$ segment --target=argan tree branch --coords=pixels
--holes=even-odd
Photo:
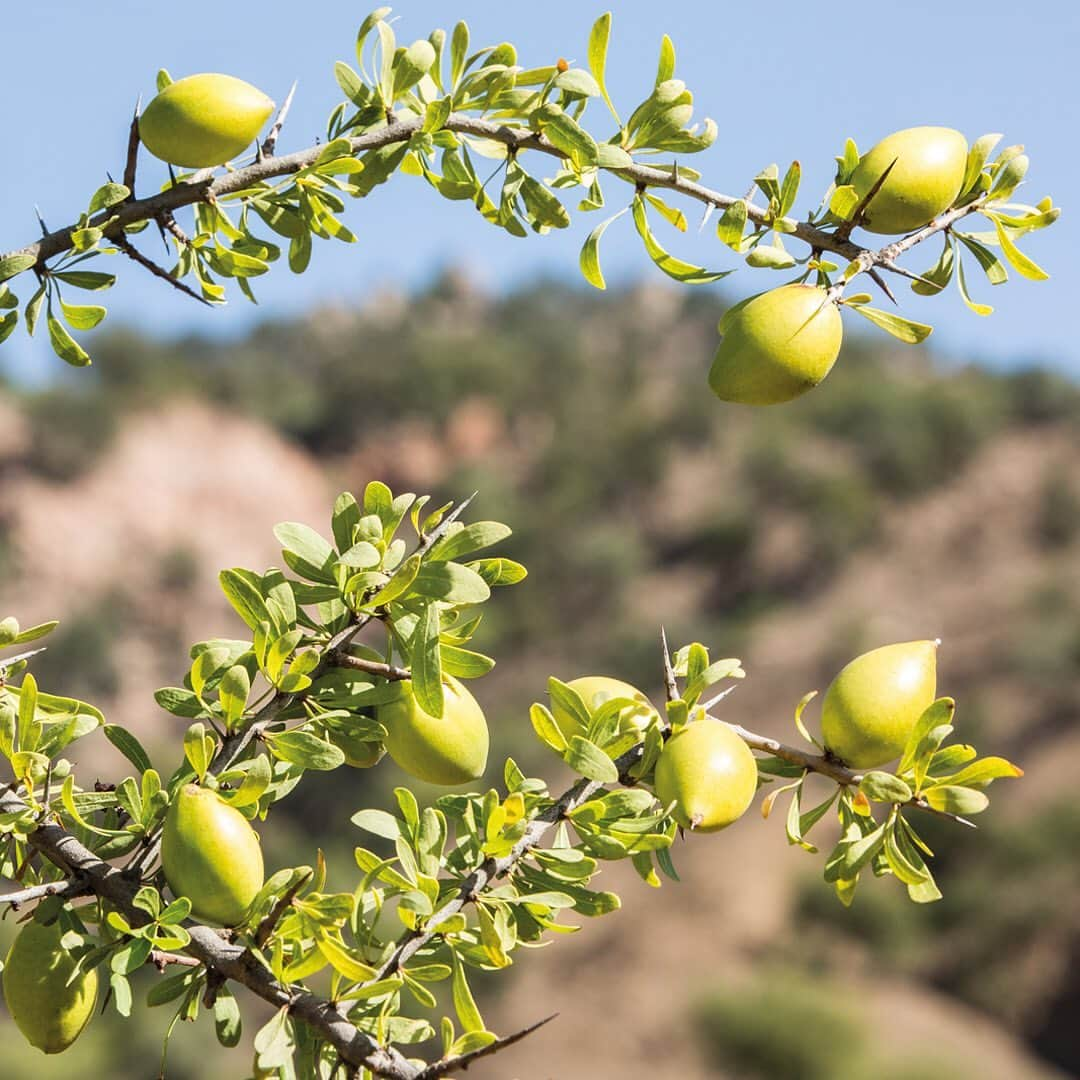
[[[182,207],[224,198],[264,182],[295,173],[315,164],[324,148],[316,145],[284,156],[265,156],[251,165],[196,182],[180,183],[145,199],[132,200],[97,215],[90,224],[104,229],[105,236],[114,240],[126,227],[148,220],[162,221]],[[985,199],[981,198],[951,210],[923,228],[876,251],[804,222],[792,222],[792,235],[817,250],[831,252],[858,264],[861,273],[876,267],[893,270],[896,257],[982,207]],[[501,142],[512,151],[533,150],[561,159],[568,156],[543,136],[527,128],[480,119],[459,113],[451,113],[443,126],[447,131]],[[675,173],[637,164],[606,170],[640,188],[666,188],[722,211],[742,199],[709,188]],[[410,140],[422,129],[423,118],[410,116],[348,140],[353,155]],[[35,261],[28,269],[42,269],[48,260],[73,248],[75,224],[52,232],[23,247],[0,255],[0,260],[22,255]],[[746,216],[757,225],[767,224],[767,212],[749,202]]]
[[[415,1080],[421,1072],[394,1049],[381,1047],[369,1035],[356,1028],[332,1004],[306,991],[296,992],[277,982],[266,968],[244,947],[227,942],[218,931],[204,925],[188,926],[191,941],[184,952],[220,976],[242,984],[267,1003],[288,1010],[292,1016],[303,1021],[331,1045],[346,1062],[369,1069],[374,1075],[394,1080]],[[148,914],[133,903],[141,882],[102,860],[62,827],[52,822],[44,822],[27,838],[32,847],[70,876],[85,882],[87,889],[113,905],[132,925],[140,926],[148,922]],[[23,813],[27,804],[14,793],[0,794],[0,813]]]

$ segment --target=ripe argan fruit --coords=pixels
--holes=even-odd
[[[884,183],[871,200],[862,217],[861,225],[869,231],[881,234],[905,234],[923,227],[952,205],[959,195],[966,171],[968,145],[962,133],[950,128],[925,126],[901,130],[888,136],[863,155],[849,181],[861,199],[868,193],[881,175],[895,162]]]
[[[828,751],[854,769],[874,769],[901,756],[911,732],[924,711],[936,699],[936,668],[937,642],[925,640],[888,645],[860,655],[845,666],[834,679],[824,697],[821,723],[823,739]]]
[[[203,168],[221,165],[242,153],[255,139],[273,110],[274,102],[255,87],[235,77],[222,74],[197,74],[172,82],[153,99],[138,120],[141,140],[152,154],[173,165],[188,168]]]
[[[226,926],[235,926],[243,921],[252,902],[264,883],[263,858],[258,836],[243,815],[212,791],[193,784],[185,784],[176,794],[167,811],[162,837],[161,858],[166,879],[175,896],[185,896],[192,902],[192,913],[196,918]]]
[[[667,740],[656,764],[654,785],[657,798],[665,806],[674,803],[673,816],[681,826],[702,832],[718,831],[732,824],[749,808],[757,788],[758,772],[756,762],[749,748],[730,726],[714,718],[705,718],[691,723]]]
[[[714,393],[723,400],[750,405],[772,405],[792,400],[819,384],[831,370],[841,347],[842,328],[839,310],[822,289],[804,284],[791,284],[757,295],[727,311],[719,326],[723,336],[710,369],[709,382]]]
[[[592,715],[607,701],[614,698],[629,698],[636,704],[627,705],[619,713],[619,729],[624,732],[634,729],[643,732],[658,715],[655,708],[642,692],[627,682],[606,676],[584,676],[570,681],[567,685],[577,692]],[[585,735],[585,730],[570,713],[553,701],[552,714],[557,726],[568,742],[573,735]]]
[[[392,759],[406,772],[417,779],[440,785],[459,785],[479,778],[486,769],[489,739],[487,724],[481,707],[469,691],[455,678],[447,676],[444,680],[444,709],[442,718],[436,718],[424,711],[414,697],[411,681],[401,681],[398,698],[377,707],[377,718],[387,731],[385,746]]]
[[[67,1049],[83,1031],[93,1014],[97,996],[98,976],[95,969],[76,976],[76,961],[59,943],[64,931],[59,921],[47,926],[32,920],[24,924],[8,952],[3,972],[3,989],[8,1008],[19,1030],[30,1043],[47,1054],[59,1053]]]

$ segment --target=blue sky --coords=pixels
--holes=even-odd
[[[995,304],[995,315],[983,319],[969,313],[954,290],[929,302],[900,291],[907,314],[935,324],[934,344],[946,353],[996,364],[1041,360],[1080,374],[1074,315],[1080,281],[1073,199],[1080,167],[1080,144],[1075,137],[1076,68],[1080,58],[1080,1],[1050,0],[1020,8],[1005,0],[911,0],[901,4],[814,5],[792,0],[773,0],[768,5],[615,3],[608,81],[624,116],[651,85],[660,35],[669,32],[678,50],[677,72],[695,92],[698,112],[719,121],[717,145],[691,160],[712,187],[740,195],[762,165],[800,159],[805,179],[797,210],[805,214],[830,181],[834,156],[851,134],[863,149],[894,129],[928,123],[958,127],[971,139],[991,130],[1026,144],[1032,163],[1025,195],[1032,203],[1049,192],[1066,212],[1054,228],[1026,239],[1025,247],[1053,276],[1048,283],[1014,280],[992,291],[980,275],[969,282],[978,299]],[[352,59],[355,29],[369,6],[350,3],[299,4],[277,0],[184,9],[134,0],[49,0],[43,3],[12,2],[0,17],[0,57],[5,81],[5,167],[0,170],[0,251],[25,243],[35,234],[34,204],[52,228],[68,222],[108,171],[121,173],[128,118],[137,95],[152,96],[156,70],[164,65],[175,77],[199,71],[226,71],[250,80],[280,101],[295,77],[300,89],[279,149],[298,149],[324,132],[325,118],[340,96],[331,72],[335,59]],[[484,223],[467,204],[443,202],[423,181],[400,177],[348,211],[358,245],[320,242],[308,273],[298,278],[281,265],[256,284],[262,305],[255,309],[239,296],[224,310],[207,310],[116,259],[122,279],[107,299],[111,321],[127,320],[163,333],[193,330],[226,336],[242,332],[263,314],[301,313],[321,301],[353,304],[383,287],[420,286],[446,265],[462,265],[483,285],[496,290],[539,273],[578,281],[577,249],[597,218],[577,214],[571,231],[518,241]],[[512,40],[527,67],[564,57],[584,64],[588,27],[606,7],[567,0],[512,4],[404,0],[395,9],[399,39],[410,40],[465,17],[476,45]],[[605,235],[602,257],[609,284],[641,279],[667,283],[643,253],[626,217]],[[28,344],[21,330],[0,349],[2,365],[36,379],[60,366],[43,342]],[[673,251],[716,268],[737,265],[710,228],[701,235],[662,234]],[[770,272],[743,269],[725,282],[734,296],[771,283]],[[147,193],[165,178],[160,163],[143,156],[140,190]],[[158,239],[147,234],[142,242],[153,255],[162,253]],[[914,269],[930,265],[936,252],[915,255]],[[603,110],[597,108],[592,130],[605,135]],[[611,183],[609,206],[621,195]]]

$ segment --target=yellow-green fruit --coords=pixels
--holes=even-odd
[[[167,812],[162,836],[161,859],[166,879],[174,894],[187,897],[192,902],[192,914],[199,919],[232,927],[241,922],[264,881],[263,857],[258,837],[242,813],[225,803],[214,791],[188,783],[177,792]]]
[[[655,767],[655,794],[664,807],[674,803],[673,816],[681,826],[703,832],[718,831],[730,825],[745,813],[752,801],[757,788],[757,766],[751,751],[731,727],[718,720],[707,718],[689,724],[666,742]]]
[[[634,729],[644,731],[658,714],[656,710],[645,695],[629,683],[608,676],[585,676],[570,681],[567,685],[576,691],[592,715],[606,702],[614,698],[629,698],[636,704],[624,706],[619,713],[619,729],[624,732]],[[555,722],[565,739],[569,740],[574,735],[584,735],[585,729],[566,709],[552,701],[552,712]]]
[[[328,736],[330,742],[342,750],[345,756],[345,765],[356,768],[370,768],[377,764],[384,755],[385,751],[378,741],[367,741],[356,736],[336,731],[329,731]]]
[[[843,668],[828,688],[822,705],[822,736],[827,749],[851,768],[873,769],[900,757],[913,728],[924,711],[936,698],[936,641],[914,641],[885,646],[860,655]]]
[[[722,339],[710,368],[709,383],[714,393],[724,401],[755,405],[769,405],[789,401],[820,383],[830,371],[838,355],[842,339],[841,318],[836,304],[828,300],[823,289],[808,285],[792,284],[774,289],[754,297],[728,311],[721,322]]]
[[[189,168],[201,168],[221,165],[244,152],[257,136],[273,110],[274,102],[255,87],[235,77],[222,74],[197,74],[172,82],[153,99],[139,119],[140,138],[152,154],[174,165]]]
[[[441,785],[459,785],[479,778],[486,769],[489,739],[487,724],[481,707],[469,691],[453,677],[445,677],[443,717],[437,719],[424,711],[416,701],[410,681],[400,683],[400,695],[394,700],[377,707],[377,718],[387,731],[385,746],[393,760],[406,772],[418,779]]]
[[[60,944],[63,928],[58,920],[48,927],[32,920],[22,927],[9,950],[3,972],[3,989],[8,1008],[19,1030],[32,1045],[48,1054],[63,1052],[76,1040],[91,1018],[97,997],[98,977],[95,969],[76,976],[76,961]]]
[[[873,197],[864,212],[861,223],[868,231],[883,234],[902,234],[921,228],[951,206],[959,196],[966,170],[968,147],[963,134],[950,128],[923,126],[895,132],[878,143],[861,158],[849,181],[861,199],[868,193],[881,175],[896,161],[882,186]]]

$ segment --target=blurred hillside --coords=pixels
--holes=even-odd
[[[528,564],[531,577],[493,602],[479,645],[500,661],[477,691],[493,723],[492,783],[507,752],[556,781],[559,765],[535,743],[525,714],[549,675],[609,671],[656,693],[660,683],[658,629],[744,659],[750,677],[725,706],[741,723],[792,740],[792,706],[862,648],[917,637],[943,637],[940,689],[958,698],[960,736],[1023,764],[1026,780],[999,786],[979,834],[929,827],[946,900],[925,910],[906,904],[894,882],[864,882],[853,911],[842,910],[818,879],[822,860],[786,846],[782,823],[752,815],[726,834],[678,845],[673,855],[685,882],[654,892],[616,866],[605,883],[623,895],[624,910],[522,960],[489,999],[490,1023],[506,1030],[557,1010],[561,1019],[475,1074],[481,1077],[730,1077],[905,1080],[917,1076],[1036,1078],[1080,1074],[1075,1018],[1080,996],[1080,821],[1067,763],[1080,748],[1080,387],[1039,369],[996,375],[970,366],[933,367],[930,353],[881,338],[850,340],[825,386],[783,409],[746,410],[717,403],[703,381],[722,306],[713,294],[652,290],[590,295],[546,284],[493,301],[451,275],[420,296],[372,296],[362,313],[329,309],[225,345],[194,339],[165,342],[119,333],[98,341],[95,366],[40,392],[0,391],[0,614],[63,621],[33,670],[48,689],[88,696],[163,756],[177,749],[183,723],[156,708],[150,693],[181,678],[188,642],[236,629],[215,584],[219,567],[278,563],[271,525],[297,519],[326,531],[333,495],[379,477],[394,488],[456,498],[479,488],[475,512],[515,527],[505,553]],[[272,865],[308,861],[321,840],[347,883],[353,809],[383,800],[400,777],[389,762],[369,775],[343,769],[290,799],[264,837]],[[246,1065],[220,1065],[208,1024],[178,1035],[170,1078],[235,1078]],[[157,1010],[126,1041],[126,1077],[147,1077],[168,1017]],[[26,1080],[67,1075],[16,1047],[10,1026],[0,1020],[5,1079]],[[80,1046],[82,1064],[116,1065],[116,1034],[97,1024]],[[86,749],[84,778],[116,779],[121,764],[102,738]]]

